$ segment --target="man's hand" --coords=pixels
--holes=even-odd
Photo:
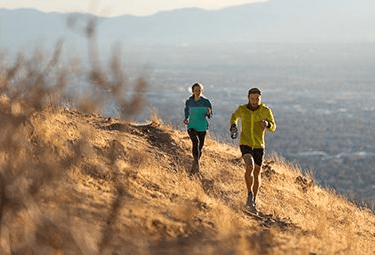
[[[234,124],[232,124],[230,128],[230,132],[232,133],[233,132],[238,132],[237,126]]]
[[[238,130],[236,125],[234,124],[232,124],[230,128],[231,137],[232,139],[236,139],[238,135]]]
[[[184,124],[187,125],[189,124],[189,121],[186,117],[183,121]]]
[[[261,122],[261,125],[262,129],[265,129],[269,127],[269,122],[267,120],[263,119]]]

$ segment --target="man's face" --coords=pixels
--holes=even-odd
[[[256,93],[251,93],[253,94],[250,94],[248,98],[249,100],[249,104],[250,104],[252,108],[257,108],[261,103],[261,95],[260,95]]]

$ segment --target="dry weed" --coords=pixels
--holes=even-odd
[[[305,174],[295,165],[288,163],[279,155],[271,155],[265,163],[262,174],[263,180],[258,203],[264,219],[250,217],[242,211],[246,195],[243,165],[238,148],[220,143],[208,137],[203,154],[201,175],[193,177],[188,174],[191,162],[191,145],[186,132],[178,132],[156,118],[145,126],[124,121],[139,113],[145,103],[143,96],[147,84],[142,76],[136,83],[132,92],[121,65],[119,49],[115,47],[108,72],[99,65],[95,34],[95,20],[90,20],[84,31],[87,36],[92,67],[88,72],[82,71],[75,59],[68,67],[60,67],[63,45],[59,41],[49,62],[39,50],[30,59],[20,53],[14,64],[7,66],[0,58],[0,218],[1,222],[0,254],[208,254],[374,254],[375,218],[371,211],[361,209],[331,191],[318,186],[314,181],[312,173]],[[91,86],[84,99],[69,94],[70,82],[77,80],[82,75],[89,78]],[[107,100],[112,100],[118,107],[120,118],[104,117],[98,113]],[[77,21],[71,20],[71,26],[75,27]],[[71,109],[62,109],[67,103]]]

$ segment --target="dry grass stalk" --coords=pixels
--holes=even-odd
[[[64,94],[70,80],[69,75],[80,75],[76,68],[77,62],[72,62],[74,66],[58,68],[63,44],[58,44],[51,60],[44,65],[44,57],[38,53],[29,59],[21,54],[12,66],[1,65],[0,134],[0,213],[1,219],[0,254],[227,254],[373,254],[375,250],[375,216],[371,211],[361,208],[315,183],[312,176],[302,174],[300,169],[276,155],[268,159],[263,170],[263,184],[259,196],[259,206],[266,219],[262,220],[249,217],[242,210],[246,194],[243,176],[243,166],[238,149],[208,138],[202,159],[201,177],[191,177],[187,172],[191,162],[190,142],[186,132],[177,131],[157,120],[145,125],[137,125],[126,120],[130,116],[140,112],[146,83],[141,77],[131,97],[122,97],[129,88],[118,58],[113,55],[111,62],[111,72],[106,72],[95,62],[96,56],[92,55],[93,63],[89,75],[94,91],[100,91],[99,95],[80,102]],[[103,117],[97,113],[103,99],[102,94],[117,102],[120,110],[121,119]],[[59,98],[66,98],[75,109],[64,109]],[[89,40],[93,40],[95,31],[89,26],[87,31]]]

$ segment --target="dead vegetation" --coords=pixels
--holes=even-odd
[[[191,162],[190,142],[186,133],[175,130],[161,123],[154,122],[144,125],[139,125],[118,119],[108,119],[96,114],[83,114],[77,111],[48,107],[33,116],[23,130],[29,130],[24,140],[15,140],[23,146],[2,148],[1,172],[4,177],[1,230],[1,254],[231,254],[370,254],[374,253],[375,217],[369,210],[359,208],[342,197],[315,184],[312,177],[303,175],[300,170],[276,155],[267,159],[263,173],[263,185],[260,192],[259,205],[264,218],[259,219],[246,215],[243,210],[246,193],[243,178],[243,164],[239,159],[240,154],[237,148],[208,139],[202,160],[202,169],[200,177],[192,177],[188,174]],[[25,151],[9,155],[11,150]]]
[[[375,216],[370,210],[362,209],[331,191],[318,186],[311,176],[306,176],[297,168],[276,155],[268,158],[263,170],[263,183],[259,196],[259,205],[264,219],[251,218],[243,210],[246,193],[243,177],[243,166],[238,149],[208,138],[202,158],[202,169],[199,177],[191,177],[188,170],[191,164],[190,141],[186,133],[174,129],[157,120],[141,125],[128,121],[128,117],[138,113],[143,101],[141,95],[147,85],[141,77],[134,87],[134,94],[130,97],[123,91],[131,89],[114,53],[109,75],[96,64],[88,71],[91,83],[96,92],[83,100],[64,93],[71,75],[79,75],[72,66],[64,67],[58,66],[63,44],[58,44],[51,60],[45,63],[42,55],[37,54],[29,59],[22,55],[9,67],[3,61],[0,68],[1,109],[0,114],[0,192],[1,196],[0,211],[1,220],[0,245],[0,254],[219,254],[373,254],[375,250]],[[110,118],[99,115],[103,95],[117,103],[121,118]],[[73,105],[69,108],[65,107],[61,98],[67,98]],[[91,37],[95,31],[89,30]]]

